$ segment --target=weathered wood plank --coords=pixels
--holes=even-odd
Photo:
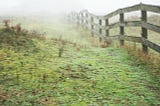
[[[102,30],[106,30],[114,28],[121,26],[132,27],[130,26],[137,27],[143,27],[150,30],[160,33],[160,26],[154,25],[150,23],[147,23],[139,21],[124,21],[126,22],[122,23],[119,22],[111,24],[105,27],[106,26],[101,26],[97,24],[92,22],[93,23],[89,23],[92,25],[96,25],[94,26],[104,29]]]
[[[93,32],[95,36],[96,34],[97,36],[102,38],[104,40],[118,40],[120,37],[120,35],[109,36],[105,36],[99,33],[98,31],[92,30],[92,34]]]
[[[137,27],[141,26],[141,21],[126,21],[123,23],[119,25],[124,26],[128,26],[126,27],[132,26],[136,27],[139,26]]]
[[[113,35],[115,36],[110,36],[104,37],[104,40],[119,40],[120,36],[121,35]]]
[[[92,18],[98,19],[100,17],[88,12],[89,17],[94,17]]]
[[[150,23],[148,23],[142,22],[142,25],[141,26],[147,29],[160,33],[160,26],[154,25]]]
[[[160,53],[160,45],[158,45],[144,38],[142,38],[142,43],[147,46],[156,51]]]
[[[90,23],[91,27],[91,30],[95,30],[94,29],[94,25],[91,24],[92,23],[94,22],[94,18],[92,17],[89,18],[91,19],[87,21]],[[91,31],[91,35],[93,38],[94,35],[92,31]]]
[[[149,11],[157,13],[160,13],[160,6],[150,5],[145,4],[141,4],[141,9],[145,11]]]
[[[133,42],[142,43],[147,46],[156,51],[160,53],[160,46],[144,38],[131,36],[126,36],[128,35],[122,36],[118,35],[110,36],[105,37],[105,36],[99,34],[98,31],[93,30],[93,33],[99,37],[103,38],[105,40],[119,40],[119,39],[123,40],[121,39]]]
[[[109,20],[107,19],[105,19],[105,26],[107,27],[109,24]],[[105,36],[109,36],[109,29],[108,29],[106,30],[105,31]]]
[[[141,8],[140,4],[132,6],[129,7],[123,8],[122,8],[120,13],[125,13],[129,12],[136,11],[140,10]]]
[[[119,22],[115,23],[114,23],[110,25],[107,27],[105,28],[108,29],[112,29],[120,26],[122,24]]]
[[[124,35],[125,36],[120,36],[120,40],[121,39],[133,42],[141,43],[142,41],[141,37],[130,36]]]
[[[120,13],[119,16],[120,16],[119,20],[121,24],[124,23],[124,13]],[[119,27],[120,31],[120,36],[123,36],[124,34],[124,26],[121,26]],[[121,39],[120,41],[120,45],[123,46],[124,44],[124,40]]]
[[[142,38],[148,39],[148,30],[146,28],[142,27],[141,28],[141,34]],[[147,11],[141,10],[141,21],[145,23],[147,22]],[[143,52],[147,54],[148,52],[148,46],[147,46],[142,43],[142,46]]]
[[[99,34],[102,35],[102,28],[99,28]],[[103,20],[99,19],[99,25],[102,26],[102,21]],[[102,40],[102,38],[100,36],[99,39],[100,43]]]
[[[104,19],[107,19],[117,15],[121,13],[125,13],[129,12],[136,11],[140,10],[141,7],[139,3],[138,5],[136,5],[124,8],[116,10],[117,11],[112,12],[107,15],[103,16]]]
[[[104,16],[101,18],[107,19],[117,15],[122,12],[121,11],[120,9],[117,10]]]
[[[102,28],[102,26],[93,22],[93,23],[90,24],[93,25],[98,28]]]
[[[119,22],[111,24],[105,27],[103,26],[100,28],[104,28],[102,29],[106,30],[114,28],[121,26],[122,26],[126,27],[124,26],[128,27],[132,26],[136,27],[140,27],[141,25],[141,21],[126,21],[122,23]],[[98,25],[98,27],[99,27],[99,26]]]
[[[99,34],[101,33],[97,32],[99,31],[93,30],[92,31],[93,34],[99,36],[97,37],[102,37],[103,39],[103,36]]]

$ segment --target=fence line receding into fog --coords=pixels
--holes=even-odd
[[[160,6],[150,5],[148,5],[140,3],[140,4],[125,8],[119,9],[106,15],[102,16],[98,16],[88,12],[87,10],[80,11],[79,13],[73,12],[69,14],[69,19],[70,21],[86,28],[91,31],[91,33],[98,36],[100,40],[120,40],[120,45],[124,45],[124,40],[128,41],[140,43],[142,44],[142,50],[146,53],[148,53],[148,47],[160,53],[160,46],[157,44],[148,40],[148,30],[154,31],[158,33],[160,33],[160,26],[151,24],[147,22],[147,12],[151,12],[155,13],[160,14]],[[125,27],[129,27],[130,26],[137,27],[141,27],[141,37],[138,37],[125,35]],[[141,20],[139,21],[125,21],[124,16],[125,13],[133,12],[136,11],[140,11],[141,13]],[[110,29],[117,28],[115,27],[119,27],[119,33],[118,35],[110,36],[109,31]],[[115,16],[116,16],[119,15],[119,21],[113,24],[109,24],[109,19],[110,19]],[[98,22],[95,22],[95,20],[98,20]],[[102,33],[103,30],[106,33]],[[133,32],[134,34],[134,31]]]

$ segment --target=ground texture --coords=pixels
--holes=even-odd
[[[11,44],[1,43],[0,54],[0,105],[3,106],[70,106],[156,106],[160,105],[160,94],[159,90],[160,86],[160,79],[156,77],[149,73],[152,70],[145,66],[137,59],[132,59],[124,49],[113,47],[102,48],[93,46],[89,47],[60,39],[41,39],[33,38],[27,41],[30,41],[19,47],[19,45],[13,46],[12,43],[14,44],[15,42],[11,42]],[[2,30],[0,34],[4,34]]]

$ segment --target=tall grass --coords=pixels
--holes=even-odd
[[[63,42],[65,41],[74,45],[81,45],[78,47],[106,47],[110,46],[109,42],[99,42],[98,37],[94,36],[93,38],[90,32],[82,28],[75,25],[70,25],[66,22],[60,20],[54,19],[55,18],[49,20],[45,19],[41,20],[43,19],[37,17],[37,18],[20,17],[18,18],[12,18],[11,21],[14,21],[10,24],[19,23],[21,23],[21,26],[30,31],[33,32],[32,36],[33,34],[34,36],[34,31],[31,30],[34,30],[43,34],[45,37],[54,39],[59,40]],[[125,27],[125,35],[134,36],[136,36],[140,37],[141,35],[141,28],[139,27]],[[132,46],[130,47],[126,47],[128,51],[134,51],[133,54],[140,54],[139,51],[141,48],[141,44],[137,44],[133,42],[129,42],[125,41],[127,46]],[[149,32],[148,39],[153,42],[154,42],[159,45],[160,45],[160,36],[159,34],[152,31],[147,31]],[[110,30],[110,36],[111,36],[119,34],[119,28],[115,28]],[[160,22],[156,20],[159,17],[154,15],[152,15],[148,18],[149,22],[154,22],[152,21]],[[159,58],[159,54],[154,51],[150,49],[149,48],[150,53],[155,55],[158,59]],[[119,41],[112,41],[114,46],[119,47]],[[136,20],[140,17],[133,17],[131,18],[135,18],[131,20]],[[136,44],[136,48],[135,50],[135,46]],[[160,23],[156,23],[159,24],[160,26]],[[1,23],[0,27],[2,25]],[[128,49],[132,48],[131,49],[131,50]],[[129,17],[128,20],[130,19]],[[133,32],[134,30],[134,34]],[[140,55],[139,57],[141,57]],[[152,62],[151,60],[150,62]]]

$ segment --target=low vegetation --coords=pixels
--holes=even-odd
[[[86,32],[79,33],[86,39],[87,43],[82,39],[78,42],[74,42],[77,40],[70,40],[63,38],[66,34],[61,34],[62,37],[48,38],[44,37],[44,35],[35,31],[29,31],[21,28],[21,25],[19,24],[11,26],[8,21],[4,21],[4,25],[0,30],[0,105],[3,106],[108,106],[112,105],[135,106],[156,106],[160,105],[160,89],[160,79],[159,75],[160,69],[158,65],[154,68],[155,67],[150,67],[139,59],[134,57],[134,59],[129,49],[128,48],[128,52],[124,49],[113,47],[109,47],[111,43],[105,42],[101,44],[96,44],[97,40],[93,37],[87,36],[83,36],[89,34]],[[75,29],[69,28],[71,29],[67,34],[73,32],[76,39]],[[72,35],[69,35],[69,39]],[[17,30],[17,25],[19,30]]]

